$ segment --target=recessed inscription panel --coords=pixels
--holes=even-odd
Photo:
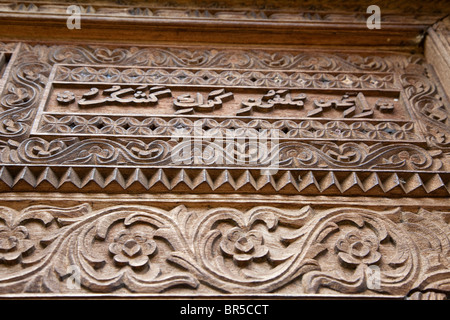
[[[201,129],[223,128],[232,129],[236,127],[225,121],[230,119],[247,124],[258,119],[264,123],[257,128],[279,130],[282,137],[296,138],[345,139],[403,140],[418,141],[422,139],[406,108],[402,95],[390,73],[293,72],[195,69],[72,66],[56,65],[35,122],[32,133],[41,135],[52,134],[64,135],[69,134],[134,135],[145,136],[168,135],[163,128],[173,124],[172,118],[183,118],[184,127],[192,127],[196,120],[213,119],[212,125],[204,125]]]
[[[51,90],[44,112],[50,114],[72,114],[147,115],[186,115],[240,117],[246,116],[280,118],[345,118],[388,119],[411,120],[399,101],[399,93],[391,92],[375,95],[356,91],[340,93],[319,93],[296,89],[262,89],[220,88],[186,87],[154,85],[123,85],[119,84],[109,85],[99,84],[94,87],[55,84]]]

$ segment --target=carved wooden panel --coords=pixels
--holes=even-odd
[[[75,191],[90,183],[94,189],[115,192],[153,190],[173,191],[189,189],[199,192],[251,192],[296,194],[371,195],[448,196],[448,116],[445,97],[430,77],[433,71],[419,56],[385,54],[381,56],[353,53],[272,52],[261,50],[216,50],[181,48],[118,48],[67,46],[33,46],[22,44],[14,60],[15,70],[5,88],[1,102],[4,109],[0,128],[3,139],[1,181],[5,187],[26,190],[48,190]],[[268,152],[263,157],[236,163],[233,159],[249,157],[248,141],[234,147],[231,156],[223,143],[227,134],[241,132],[276,132],[277,144],[267,143]],[[261,174],[259,168],[277,166],[277,172],[269,177]],[[183,152],[183,161],[173,161],[175,152]],[[214,161],[216,156],[231,157],[231,161]],[[198,140],[197,148],[185,149]],[[276,160],[267,160],[276,153]]]
[[[1,292],[77,293],[65,281],[73,272],[70,266],[78,266],[81,277],[82,293],[123,293],[127,292],[169,295],[173,293],[184,294],[260,294],[276,293],[295,296],[305,294],[360,293],[398,296],[407,294],[413,289],[448,290],[449,247],[448,212],[391,208],[386,210],[347,206],[328,208],[290,203],[282,206],[252,205],[228,206],[215,205],[212,209],[170,205],[171,209],[145,205],[103,205],[97,210],[86,204],[71,206],[27,206],[19,211],[6,207],[1,207],[2,233],[16,240],[2,240],[2,271],[9,274],[1,280]],[[378,287],[373,288],[367,280],[374,265],[381,270],[382,277]]]
[[[204,193],[320,195],[372,195],[422,197],[442,197],[443,210],[428,209],[413,200],[409,209],[396,206],[370,208],[363,204],[322,206],[304,200],[294,203],[257,205],[244,196],[236,205],[221,198],[221,204],[206,207],[195,205],[192,198],[155,205],[149,196],[145,204],[91,205],[82,201],[66,206],[62,202],[27,205],[17,208],[6,205],[1,210],[2,227],[0,288],[3,293],[22,292],[72,293],[65,281],[70,274],[69,266],[80,267],[81,292],[92,293],[130,292],[183,294],[202,293],[284,293],[288,295],[346,293],[406,295],[415,290],[447,290],[449,245],[448,214],[449,175],[448,168],[448,104],[433,77],[433,70],[418,56],[397,54],[369,55],[365,53],[345,53],[251,50],[209,50],[202,48],[119,48],[76,46],[50,46],[19,44],[10,62],[13,66],[1,99],[2,168],[0,177],[3,191],[33,191],[135,193]],[[172,151],[183,144],[183,137],[200,137],[208,130],[216,136],[225,130],[277,130],[279,138],[279,171],[273,175],[263,175],[260,169],[265,163],[236,163],[229,165],[209,162],[190,153],[183,163],[173,163]],[[369,289],[367,279],[370,266],[378,266],[382,275],[379,288]],[[200,148],[209,148],[203,140]]]
[[[421,54],[393,50],[248,47],[209,45],[116,45],[13,42],[0,42],[0,296],[96,296],[101,294],[156,297],[192,296],[221,297],[237,294],[247,297],[280,295],[294,297],[345,295],[419,299],[448,297],[450,290],[450,107],[441,71]],[[306,17],[282,9],[244,10],[236,7],[231,13],[220,8],[196,11],[177,8],[145,8],[138,3],[136,7],[92,7],[95,13],[197,19],[302,20]],[[63,5],[2,5],[1,10],[16,12],[58,12]],[[335,23],[343,17],[327,17]],[[319,15],[307,19],[328,19]]]

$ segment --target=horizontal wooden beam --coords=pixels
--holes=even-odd
[[[157,42],[195,43],[200,44],[206,43],[247,45],[324,46],[336,46],[359,47],[367,46],[388,47],[402,47],[406,52],[418,47],[428,26],[419,24],[383,24],[381,29],[368,29],[365,23],[358,22],[338,23],[323,22],[255,21],[192,19],[152,19],[139,17],[127,18],[88,16],[82,16],[81,20],[80,29],[68,29],[67,24],[67,16],[47,14],[27,16],[22,14],[10,13],[0,13],[0,32],[4,41],[10,40],[31,41],[74,41],[112,43],[122,43],[151,44]]]

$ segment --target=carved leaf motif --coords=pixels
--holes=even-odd
[[[330,254],[336,250],[340,262],[334,264],[319,258],[319,262],[322,270],[305,275],[303,282],[304,288],[310,292],[317,292],[320,288],[327,287],[340,292],[354,293],[370,290],[377,292],[384,292],[393,294],[405,286],[412,286],[418,275],[418,252],[406,230],[395,227],[391,220],[378,216],[372,212],[365,210],[357,210],[345,212],[345,210],[335,210],[324,221],[334,221],[337,228],[333,228],[329,234],[320,241],[331,245],[327,250]],[[372,266],[380,270],[377,287],[370,286],[368,275]],[[357,224],[352,228],[343,222],[347,220]],[[387,216],[395,217],[399,211],[397,210],[387,214]],[[389,242],[395,244],[395,250],[390,249]],[[319,229],[323,228],[320,224],[314,227]],[[356,269],[352,269],[347,266],[356,266]],[[355,215],[361,221],[355,220]],[[342,266],[336,269],[335,265]],[[375,239],[371,234],[377,235]],[[364,232],[368,236],[363,236]]]

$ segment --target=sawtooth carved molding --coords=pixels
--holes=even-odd
[[[188,191],[199,193],[236,193],[249,194],[257,192],[262,194],[313,195],[355,195],[382,196],[388,194],[392,197],[410,196],[414,197],[427,196],[449,197],[448,185],[449,177],[448,172],[436,173],[393,172],[389,170],[385,172],[372,172],[364,170],[347,170],[331,171],[327,173],[315,170],[298,170],[294,172],[281,168],[276,174],[269,176],[261,175],[261,169],[238,170],[202,167],[198,168],[159,168],[110,167],[104,166],[96,168],[88,166],[64,166],[52,167],[48,166],[0,167],[0,186],[5,190],[78,192],[84,189],[88,189],[93,192],[102,192],[119,193],[125,191],[135,193],[158,192],[167,192],[182,193]]]
[[[136,293],[168,293],[172,287],[185,288],[187,295],[196,291],[250,294],[276,293],[291,285],[292,294],[327,293],[405,295],[415,290],[429,290],[448,291],[450,266],[449,256],[450,232],[448,224],[449,213],[419,209],[413,212],[395,208],[384,211],[347,207],[328,209],[316,209],[310,206],[301,206],[293,210],[285,210],[269,206],[252,207],[248,211],[223,206],[199,212],[180,205],[168,211],[151,206],[123,205],[94,210],[87,203],[71,207],[32,206],[19,211],[6,207],[0,207],[1,229],[0,292],[68,293],[87,292],[108,293],[124,290]],[[81,288],[69,286],[73,268],[78,270],[81,280]],[[371,284],[370,278],[375,266],[381,275],[379,284]]]

